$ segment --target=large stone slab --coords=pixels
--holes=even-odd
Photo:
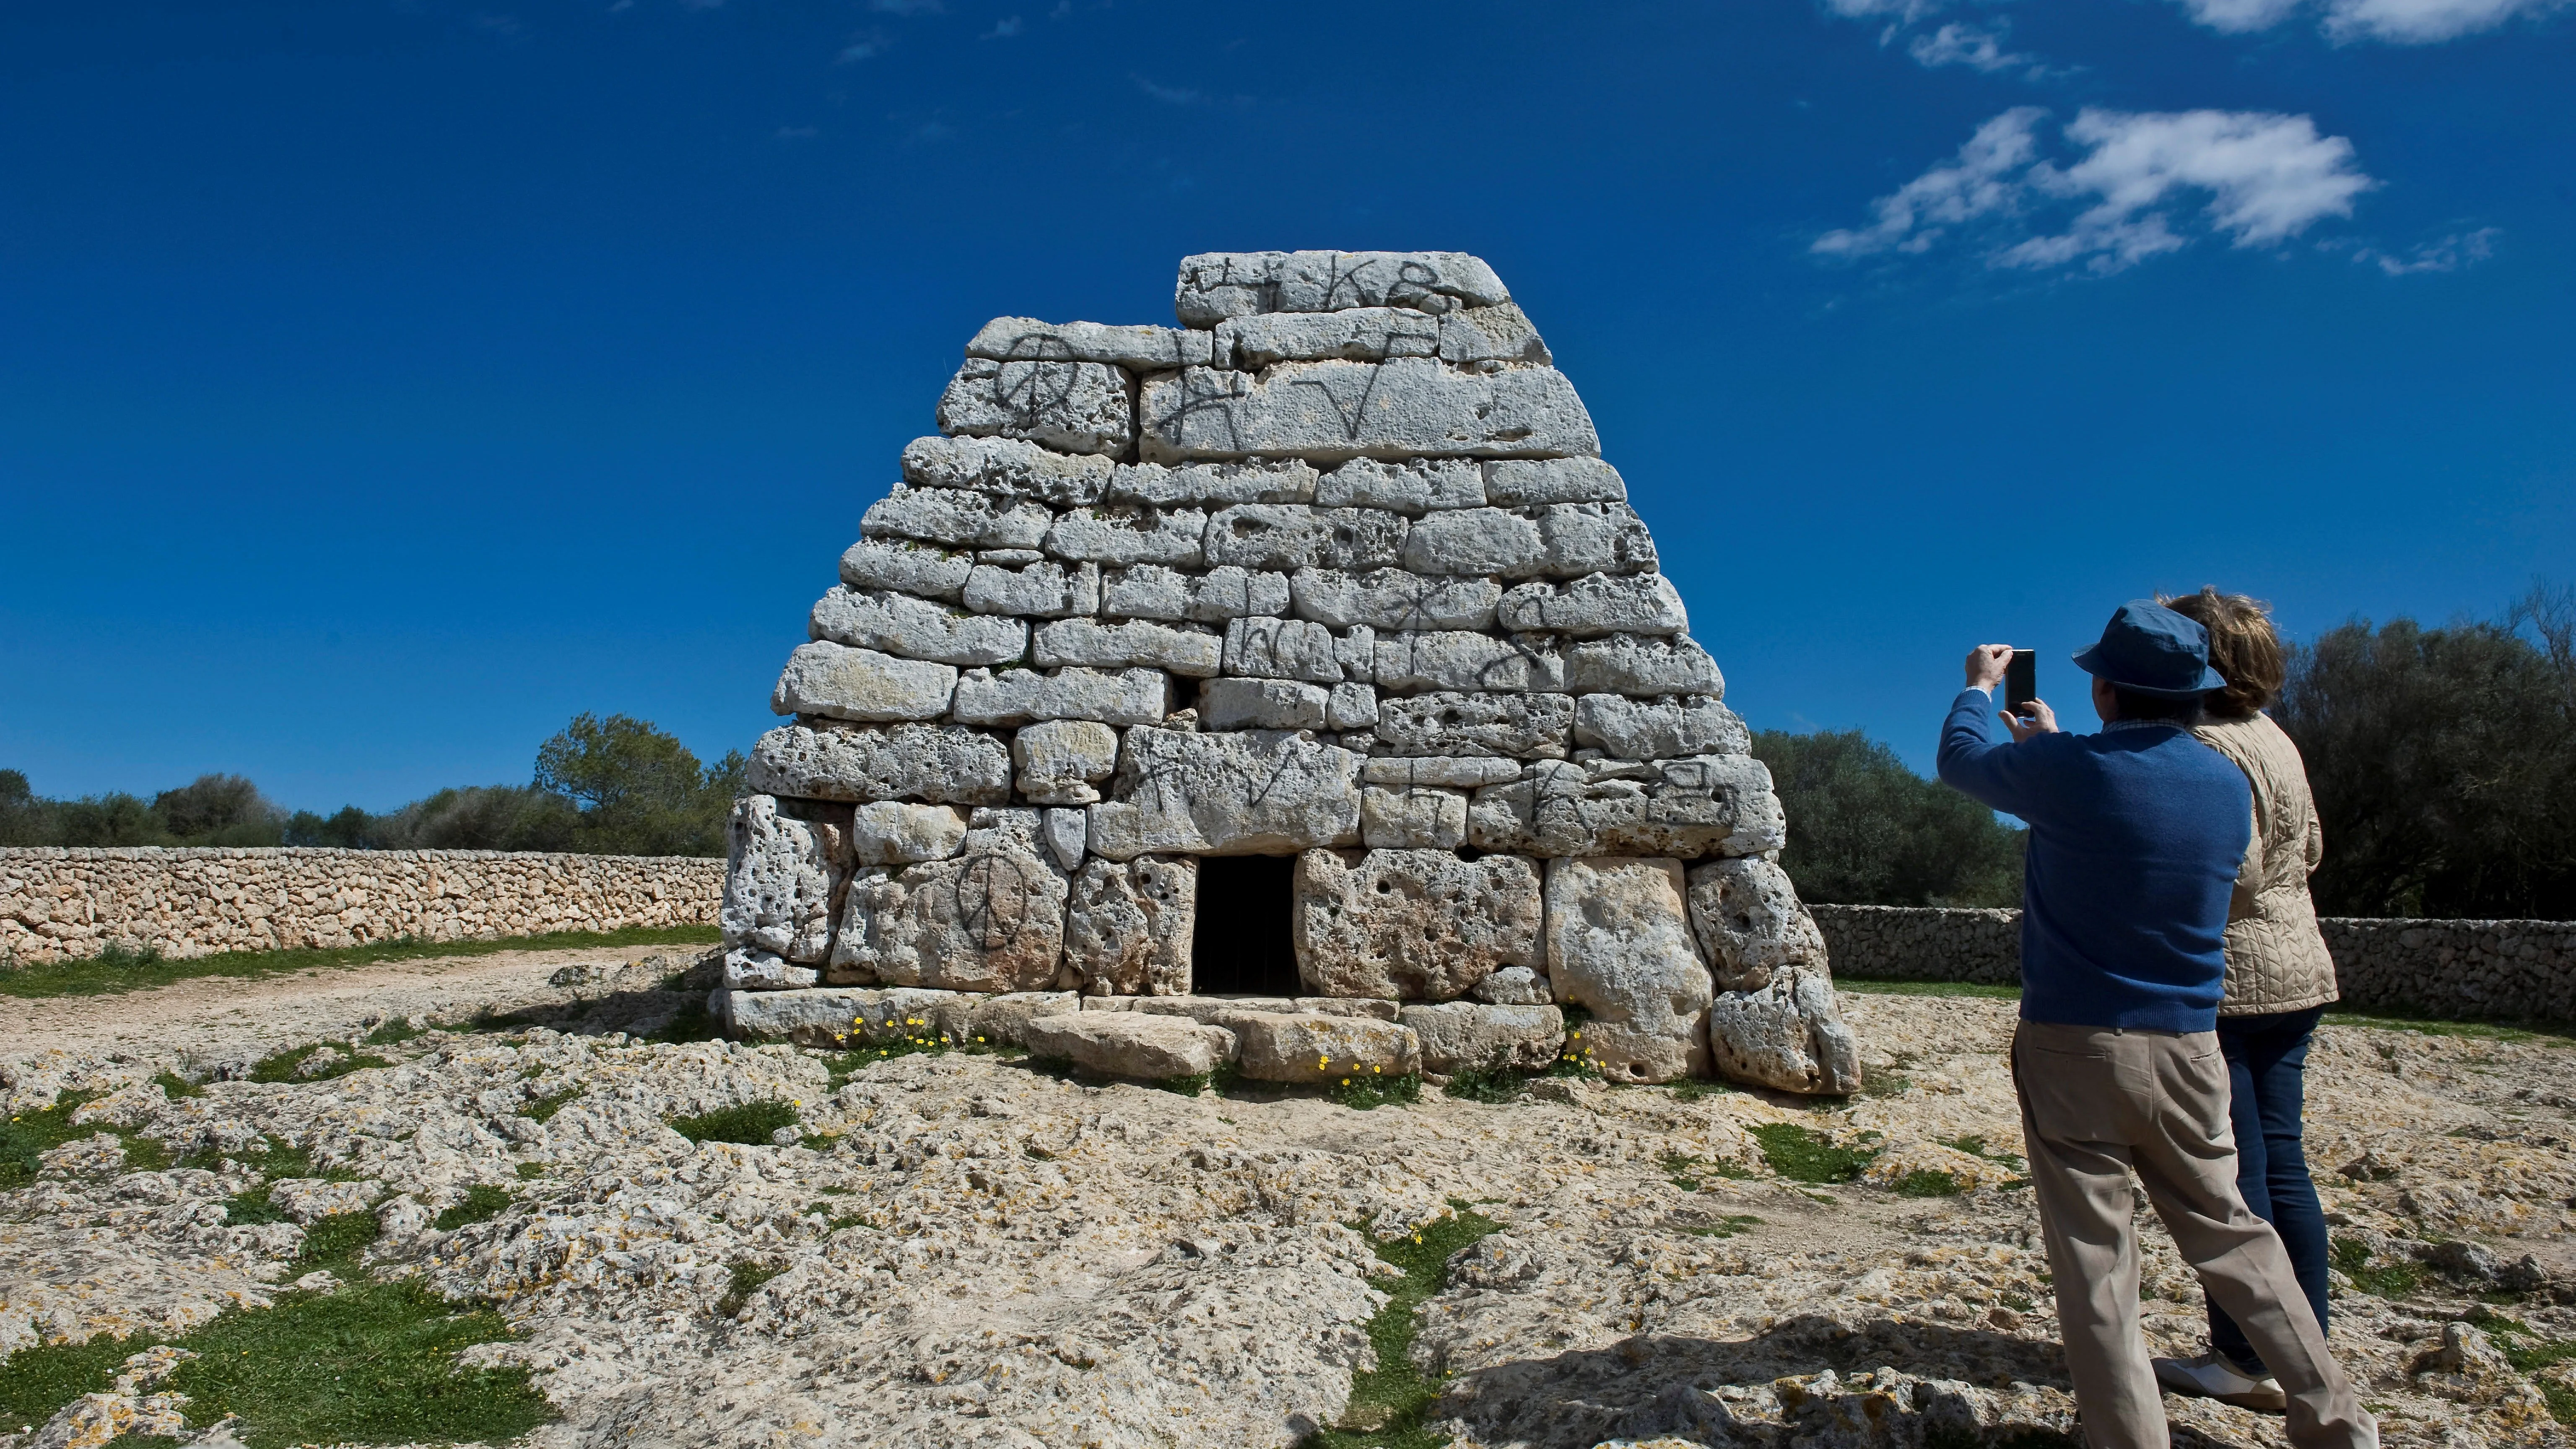
[[[1532,861],[1512,856],[1487,856],[1470,862],[1444,850],[1373,849],[1362,852],[1311,850],[1300,855],[1295,879],[1294,936],[1301,978],[1315,995],[1442,1001],[1460,996],[1484,976],[1504,966],[1539,964],[1543,902],[1540,879]]]
[[[1107,778],[1116,767],[1118,735],[1110,726],[1094,721],[1061,720],[1033,723],[1017,731],[1010,746],[1020,795],[1034,804],[1065,806],[1089,804],[1100,799],[1096,783]]]
[[[1783,817],[1766,768],[1751,756],[1704,756],[1653,762],[1535,762],[1518,782],[1479,789],[1470,805],[1469,838],[1475,848],[1548,857],[1603,854],[1650,854],[1687,858],[1757,854],[1786,844]]]
[[[952,859],[918,865],[864,868],[853,879],[832,956],[832,980],[985,992],[1044,990],[1055,986],[1061,965],[1068,876],[1036,843],[1037,811],[978,811],[979,822],[991,816],[996,822],[968,832],[964,853]]]
[[[1575,693],[1614,693],[1642,697],[1673,695],[1723,696],[1724,682],[1718,666],[1702,647],[1687,637],[1653,638],[1626,633],[1572,643],[1567,650],[1566,686]]]
[[[1693,867],[1688,872],[1689,911],[1695,932],[1721,991],[1753,991],[1767,986],[1776,973],[1797,968],[1827,975],[1827,949],[1821,933],[1800,902],[1786,872],[1770,860],[1758,856],[1711,862]]]
[[[1364,785],[1362,799],[1362,843],[1371,850],[1420,849],[1453,852],[1465,844],[1468,795],[1462,790],[1423,786]]]
[[[1207,1074],[1234,1055],[1235,1035],[1229,1030],[1180,1017],[1119,1011],[1083,1011],[1035,1018],[1025,1024],[1023,1042],[1031,1057],[1064,1061],[1093,1074],[1142,1081],[1164,1081]]]
[[[946,859],[960,853],[968,831],[968,815],[962,810],[953,806],[879,801],[856,805],[850,819],[851,854],[859,865],[899,865]]]
[[[1337,359],[1376,362],[1391,357],[1438,357],[1441,339],[1441,318],[1406,308],[1369,307],[1328,312],[1262,313],[1228,318],[1214,326],[1216,364],[1253,372],[1277,363]]]
[[[1159,724],[1170,711],[1171,677],[1156,669],[1099,670],[1066,668],[1049,673],[1023,669],[1001,671],[971,670],[959,677],[952,714],[961,724],[1014,725],[1046,720],[1083,719],[1116,725]]]
[[[1624,502],[1556,503],[1537,508],[1535,521],[1545,548],[1545,572],[1551,577],[1575,577],[1596,573],[1619,574],[1656,571],[1659,558],[1651,535],[1642,519]]]
[[[1450,365],[1489,370],[1511,364],[1552,365],[1554,358],[1533,325],[1517,305],[1507,302],[1492,305],[1466,307],[1440,318],[1440,357]]]
[[[1554,1063],[1565,1044],[1565,1024],[1561,1010],[1553,1005],[1494,1005],[1465,1001],[1403,1006],[1397,1019],[1417,1035],[1425,1071],[1453,1076],[1466,1071],[1543,1071]]]
[[[723,955],[723,989],[738,992],[762,992],[799,989],[813,986],[820,976],[814,967],[792,963],[776,953],[746,944],[731,947]]]
[[[1386,510],[1353,508],[1327,509],[1285,504],[1247,504],[1225,507],[1211,516],[1204,540],[1204,556],[1210,565],[1234,565],[1255,570],[1288,572],[1311,567],[1366,571],[1394,564],[1402,553],[1408,521],[1403,515]]]
[[[1133,728],[1125,734],[1111,801],[1090,806],[1089,850],[1094,854],[1121,861],[1143,854],[1273,854],[1359,842],[1359,756],[1297,732],[1262,730],[1198,733],[1171,729]]]
[[[960,596],[967,609],[980,613],[1038,618],[1082,617],[1097,614],[1100,596],[1100,567],[1093,563],[1066,564],[1054,561],[1029,561],[1015,567],[983,563],[975,564],[964,579]]]
[[[1154,564],[1104,571],[1101,614],[1110,618],[1141,618],[1221,623],[1248,616],[1274,616],[1286,613],[1292,600],[1289,574],[1255,571],[1230,565],[1194,575]]]
[[[1523,584],[1504,593],[1497,618],[1505,629],[1552,632],[1577,637],[1617,634],[1682,634],[1688,627],[1687,611],[1670,581],[1660,574],[1595,574],[1567,581]]]
[[[1598,458],[1589,456],[1538,460],[1499,460],[1485,464],[1487,501],[1494,505],[1509,507],[1591,502],[1625,502],[1627,495],[1623,480],[1613,467]]]
[[[1546,877],[1546,967],[1557,1001],[1584,1006],[1592,1015],[1576,1048],[1613,1081],[1661,1082],[1701,1073],[1707,1061],[1705,1022],[1714,987],[1691,937],[1686,911],[1684,869],[1678,860],[1591,857],[1549,859]]]
[[[1032,499],[1057,509],[1098,503],[1112,479],[1114,460],[1094,454],[1066,454],[1018,439],[932,436],[913,440],[901,454],[902,478],[912,486],[973,489],[1009,497]]]
[[[968,357],[1013,361],[1072,361],[1109,364],[1135,371],[1154,371],[1211,363],[1214,343],[1208,331],[1140,325],[1109,325],[1087,322],[1052,324],[1029,318],[1003,317],[987,322],[966,345]]]
[[[1498,458],[1598,455],[1594,425],[1571,384],[1553,368],[1533,367],[1483,374],[1454,370],[1433,359],[1408,358],[1377,363],[1332,361],[1279,364],[1258,375],[1197,367],[1153,376],[1143,386],[1139,448],[1145,461],[1237,460],[1255,456],[1293,454],[1318,464],[1355,458],[1457,457]]]
[[[1412,1031],[1402,1025],[1364,1016],[1306,1013],[1234,1012],[1218,1019],[1236,1037],[1236,1067],[1243,1077],[1253,1080],[1322,1086],[1397,1078],[1422,1071],[1420,1046]]]
[[[1838,1014],[1829,980],[1820,972],[1791,967],[1777,972],[1761,990],[1720,992],[1706,1021],[1712,1067],[1725,1078],[1800,1093],[1843,1095],[1858,1091],[1863,1083],[1856,1040]]]
[[[1034,633],[1032,660],[1040,668],[1071,666],[1108,669],[1152,668],[1187,677],[1209,678],[1221,672],[1224,636],[1203,626],[1175,626],[1149,621],[1102,622],[1094,619],[1067,619],[1040,625]]]
[[[1547,548],[1536,521],[1519,511],[1479,506],[1429,515],[1412,525],[1406,538],[1403,560],[1405,568],[1422,575],[1460,575],[1499,578],[1527,578],[1546,572]]]
[[[1192,943],[1196,901],[1197,863],[1189,858],[1141,857],[1123,862],[1092,858],[1073,877],[1066,921],[1065,960],[1079,978],[1079,989],[1087,995],[1181,996],[1192,991]]]
[[[1247,617],[1228,621],[1224,638],[1224,672],[1229,676],[1297,680],[1321,684],[1340,683],[1346,675],[1331,630],[1309,620],[1268,617]]]
[[[1135,405],[1132,376],[1118,367],[1099,363],[1062,361],[1004,361],[970,358],[954,377],[937,405],[938,427],[948,434],[1012,438],[1035,442],[1063,452],[1121,456],[1134,442]]]
[[[1176,465],[1149,463],[1119,465],[1105,495],[1112,501],[1138,503],[1159,507],[1218,507],[1241,503],[1304,504],[1315,500],[1319,475],[1312,465],[1300,459]]]
[[[870,506],[862,519],[861,532],[865,538],[904,538],[961,549],[1036,548],[1056,523],[1055,512],[1041,503],[973,490],[950,488],[901,488]]]
[[[1394,306],[1436,316],[1466,308],[1490,306],[1510,301],[1509,294],[1487,264],[1469,254],[1450,252],[1273,251],[1195,254],[1182,260],[1175,296],[1175,312],[1186,327],[1210,328],[1227,319],[1266,313],[1308,313]]]
[[[1368,784],[1392,787],[1475,787],[1518,780],[1523,768],[1517,760],[1489,757],[1406,756],[1370,758],[1363,767],[1363,778]]]
[[[737,993],[726,1005],[727,1026],[733,1036],[759,1042],[779,1041],[825,1050],[919,1040],[968,1040],[978,1005],[989,998],[944,990],[828,986],[789,992]]]
[[[1561,692],[1564,687],[1563,659],[1553,639],[1543,635],[1502,636],[1462,631],[1395,632],[1376,636],[1373,654],[1374,679],[1379,688],[1410,693],[1442,691],[1475,692]]]
[[[841,578],[850,588],[864,590],[890,590],[926,598],[953,602],[959,599],[975,566],[972,554],[950,551],[908,540],[862,539],[843,554],[838,565]]]
[[[1701,696],[1643,700],[1612,694],[1588,694],[1577,698],[1574,739],[1578,746],[1597,749],[1617,759],[1648,760],[1707,755],[1738,755],[1750,753],[1750,734],[1744,722],[1715,697]]]
[[[883,727],[848,724],[831,720],[802,720],[764,734],[753,748],[745,776],[752,789],[774,794],[837,801],[914,800],[933,803],[999,804],[1008,800],[1011,787],[1010,749],[993,735],[959,727],[904,724]]]
[[[1483,466],[1473,461],[1413,458],[1396,463],[1363,457],[1343,464],[1321,477],[1315,499],[1317,505],[1331,507],[1354,506],[1379,508],[1419,517],[1431,511],[1480,507],[1485,503]]]
[[[1562,759],[1568,752],[1574,700],[1563,694],[1489,694],[1445,691],[1381,699],[1375,732],[1379,754],[1430,756],[1484,756],[1520,759]]]
[[[1208,681],[1199,690],[1197,706],[1201,727],[1210,731],[1323,729],[1331,725],[1333,691],[1347,686],[1327,686],[1286,679],[1228,677]]]
[[[782,802],[772,795],[754,794],[736,799],[727,819],[728,862],[719,909],[719,925],[727,946],[753,946],[795,963],[814,964],[826,959],[841,890],[847,885],[852,862],[849,806],[802,801]]]
[[[1029,625],[1014,618],[974,614],[928,599],[886,590],[855,590],[841,586],[828,592],[814,605],[809,622],[810,637],[851,647],[956,666],[990,666],[1022,659],[1029,649]]]
[[[1425,577],[1401,568],[1382,568],[1359,573],[1323,568],[1309,568],[1287,577],[1298,615],[1336,629],[1367,627],[1383,630],[1491,630],[1504,587],[1493,579],[1481,577]]]
[[[1113,503],[1066,512],[1044,536],[1044,551],[1057,558],[1122,566],[1144,563],[1191,569],[1200,568],[1208,514],[1198,508],[1175,508],[1146,504]]]
[[[1505,967],[1490,974],[1470,988],[1469,996],[1476,1001],[1492,1005],[1547,1005],[1554,1001],[1552,985],[1544,973],[1525,967]]]
[[[1026,1025],[1037,1018],[1077,1013],[1081,997],[1070,991],[1000,993],[973,998],[968,1023],[968,1041],[981,1045],[1025,1046]]]
[[[773,692],[771,707],[778,714],[817,715],[860,722],[918,721],[936,718],[947,712],[959,676],[955,667],[817,640],[795,649]]]

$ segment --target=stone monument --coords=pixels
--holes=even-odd
[[[871,505],[771,699],[788,723],[760,739],[731,822],[719,1014],[737,1033],[831,1043],[929,1031],[1010,1041],[1117,1076],[1183,1077],[1228,1061],[1246,1077],[1282,1081],[1546,1065],[1568,1049],[1622,1082],[1714,1075],[1798,1092],[1847,1093],[1860,1084],[1854,1041],[1835,1011],[1823,941],[1779,865],[1783,813],[1748,739],[1572,384],[1488,265],[1463,253],[1272,252],[1199,254],[1181,263],[1174,328],[999,318],[978,331],[890,493]]]

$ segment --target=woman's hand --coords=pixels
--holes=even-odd
[[[2008,712],[1998,712],[2015,742],[2022,742],[2040,735],[2059,732],[2053,711],[2044,701],[2034,698],[2024,706],[2031,712],[2026,716],[2017,716]]]

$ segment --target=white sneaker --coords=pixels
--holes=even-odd
[[[2286,1411],[2286,1396],[2274,1377],[2268,1375],[2258,1378],[2247,1375],[2222,1356],[2212,1351],[2193,1359],[2156,1358],[2151,1362],[2157,1379],[2166,1388],[2252,1410],[2277,1413]]]

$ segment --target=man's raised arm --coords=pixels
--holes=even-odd
[[[1997,738],[1991,690],[2002,681],[2013,650],[2009,645],[1980,645],[1966,659],[1966,686],[1956,698],[1943,726],[1937,758],[1938,778],[1992,808],[2027,818],[2028,788],[2015,743]],[[2025,739],[2036,733],[2053,732],[2053,719],[2039,711],[2045,729],[2037,725],[2013,733]]]

